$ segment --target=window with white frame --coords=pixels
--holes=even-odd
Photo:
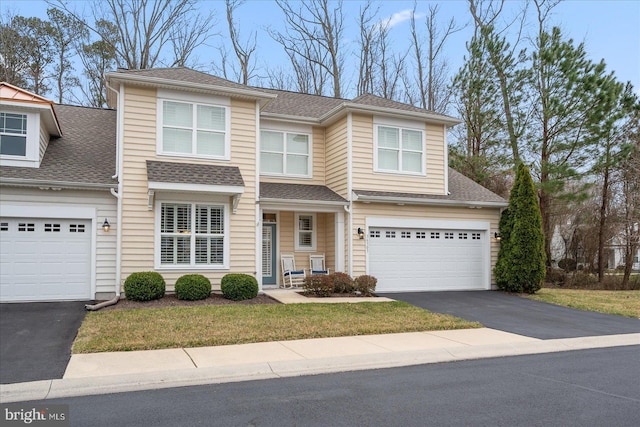
[[[216,158],[228,158],[228,112],[226,107],[168,100],[161,100],[161,134],[160,151],[164,154],[183,155]]]
[[[269,131],[261,131],[261,173],[271,175],[285,175],[311,177],[311,137],[307,134],[289,132]]]
[[[376,147],[377,161],[375,166],[378,171],[403,173],[412,174],[425,174],[425,148],[423,131],[419,130],[390,126],[376,125]]]
[[[5,155],[25,157],[27,149],[27,114],[0,112],[0,155]]]
[[[225,206],[193,203],[162,203],[160,209],[160,266],[196,266],[225,267],[225,252],[227,245],[228,233],[225,226]]]
[[[296,214],[296,237],[295,250],[315,250],[316,246],[316,218],[315,214]]]

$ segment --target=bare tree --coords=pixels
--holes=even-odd
[[[416,68],[415,83],[418,93],[419,105],[423,108],[442,113],[446,112],[451,94],[451,90],[448,86],[447,66],[446,60],[442,57],[444,45],[449,37],[463,28],[462,26],[457,26],[453,17],[449,20],[443,32],[438,24],[439,5],[430,5],[428,14],[425,19],[426,31],[426,43],[419,33],[416,21],[417,2],[414,2],[410,28],[413,56]],[[426,52],[423,47],[426,44]]]
[[[118,66],[134,69],[145,69],[152,68],[160,64],[174,65],[187,64],[194,49],[204,43],[210,35],[209,29],[213,26],[213,15],[202,17],[197,8],[197,0],[101,0],[93,3],[94,8],[93,13],[95,22],[103,21],[112,22],[117,30],[115,39],[110,39],[111,34],[102,34],[103,29],[80,18],[77,13],[69,9],[64,0],[54,2],[75,18],[83,22],[91,32],[98,35],[107,43],[112,43],[111,47],[116,54]],[[173,47],[175,57],[169,60],[162,57],[166,47]]]
[[[58,103],[63,103],[63,98],[70,99],[73,88],[80,86],[80,82],[77,76],[73,75],[73,67],[71,59],[76,53],[77,40],[82,38],[85,31],[83,23],[58,9],[50,7],[47,11],[51,26],[51,39],[55,56],[54,76],[56,84]]]
[[[312,0],[300,3],[294,3],[284,0],[275,0],[285,16],[286,28],[284,32],[270,31],[272,38],[282,46],[289,57],[296,77],[299,91],[306,93],[322,95],[326,92],[326,87],[329,80],[334,97],[339,98],[342,93],[342,76],[344,57],[341,46],[343,41],[344,19],[341,0],[334,3],[335,7],[331,8],[329,0]]]
[[[226,15],[229,33],[229,37],[236,57],[238,61],[238,67],[234,71],[237,82],[247,85],[252,78],[255,77],[254,73],[256,68],[255,61],[252,57],[257,47],[257,34],[255,31],[251,33],[247,41],[243,43],[240,38],[239,29],[238,24],[234,21],[233,14],[236,9],[244,3],[244,0],[225,0],[226,6]]]

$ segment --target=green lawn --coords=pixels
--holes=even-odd
[[[210,346],[313,338],[473,328],[482,327],[479,323],[466,321],[452,316],[432,313],[403,302],[352,303],[350,304],[315,304],[229,305],[100,311],[88,313],[79,331],[73,346],[73,353],[84,353]]]
[[[640,318],[640,291],[636,290],[632,291],[615,291],[593,290],[571,289],[558,289],[544,288],[532,295],[527,295],[528,298],[536,300],[583,310],[612,314],[635,318]]]

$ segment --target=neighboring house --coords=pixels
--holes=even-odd
[[[79,300],[91,300],[98,294],[113,294],[116,277],[116,234],[104,232],[101,226],[106,217],[112,222],[116,217],[117,207],[116,199],[109,191],[117,188],[117,181],[112,177],[115,172],[116,112],[111,110],[55,105],[50,101],[5,83],[0,84],[0,301]]]
[[[88,143],[114,149],[99,167],[109,171],[94,183],[103,198],[78,197],[87,204],[95,203],[94,217],[85,225],[94,231],[90,298],[104,298],[119,292],[124,279],[133,272],[153,270],[162,274],[171,292],[176,279],[186,273],[202,273],[212,280],[215,289],[227,272],[253,274],[263,288],[280,284],[280,254],[294,254],[297,267],[308,269],[309,254],[325,254],[327,268],[355,276],[366,274],[377,276],[379,291],[408,291],[490,289],[499,243],[493,238],[505,200],[447,167],[447,128],[459,122],[449,117],[367,94],[350,100],[250,87],[185,68],[141,70],[121,70],[107,74],[117,112],[68,107],[46,105],[58,115],[63,136],[49,144],[61,146],[72,135],[62,113],[73,109],[117,117],[117,131],[104,119],[104,131],[92,131]],[[38,184],[29,189],[27,168],[3,167],[1,184],[14,193],[14,210],[6,216],[4,193],[2,216],[21,221],[27,203],[42,205],[47,192],[39,189],[53,184]],[[70,172],[90,155],[67,150]],[[100,220],[104,216],[111,223],[111,231],[103,233]],[[23,174],[9,183],[5,170]],[[108,144],[95,141],[116,133]],[[97,205],[104,202],[112,209],[107,211]],[[40,168],[48,162],[48,149]],[[36,288],[31,299],[40,299]]]

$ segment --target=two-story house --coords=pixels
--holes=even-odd
[[[505,200],[447,167],[447,129],[459,122],[450,117],[370,95],[348,100],[245,86],[186,68],[118,71],[106,75],[116,111],[49,105],[53,115],[58,114],[62,136],[52,141],[68,150],[70,164],[83,163],[85,154],[66,143],[66,110],[89,110],[92,116],[113,115],[116,123],[103,120],[104,132],[87,127],[79,130],[90,134],[84,144],[115,148],[103,166],[112,165],[104,199],[110,203],[108,212],[86,194],[77,195],[94,213],[86,224],[92,233],[89,298],[104,298],[119,292],[124,279],[132,272],[153,270],[163,274],[170,291],[179,275],[196,272],[208,276],[216,288],[226,273],[254,274],[262,288],[281,284],[280,254],[294,254],[297,268],[308,268],[310,254],[324,254],[328,268],[355,276],[366,274],[377,276],[379,291],[408,291],[490,289],[499,242],[493,238]],[[28,203],[44,207],[52,184],[28,185],[28,172],[7,183],[4,169],[23,169],[2,164],[2,185],[16,194],[11,199],[2,195],[2,222],[17,226],[33,215],[48,222],[46,213],[29,213]],[[21,284],[9,277],[1,295],[8,295]],[[41,299],[36,286],[19,298]],[[3,243],[3,262],[19,264],[17,257],[6,256]],[[102,216],[111,224],[108,233],[102,229]],[[58,194],[81,191],[60,186]],[[47,163],[49,153],[47,148],[40,169]],[[114,141],[101,142],[111,134]],[[71,221],[82,217],[70,216],[64,219]],[[9,201],[13,209],[4,210]]]

